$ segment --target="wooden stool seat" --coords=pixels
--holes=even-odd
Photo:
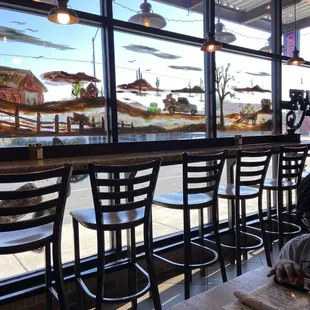
[[[16,231],[2,232],[0,235],[1,236],[0,241],[0,252],[6,253],[10,250],[10,253],[19,253],[21,248],[24,247],[30,250],[30,248],[35,249],[39,248],[47,243],[52,241],[53,229],[53,222],[42,226],[25,229],[21,233],[20,231]]]
[[[126,229],[131,227],[140,225],[143,223],[145,211],[143,207],[135,210],[126,211],[112,212],[104,212],[103,217],[103,226],[105,230],[110,230],[108,229],[115,230],[117,226],[120,229]],[[96,230],[97,227],[96,222],[95,209],[85,209],[83,210],[78,210],[70,212],[71,216],[78,222],[83,226],[89,229]]]
[[[184,201],[183,192],[179,191],[181,192],[170,193],[157,196],[154,197],[153,202],[155,204],[163,207],[175,209],[183,209],[184,207]],[[202,209],[213,203],[213,199],[211,195],[200,193],[197,194],[189,194],[188,197],[188,207],[191,208],[191,204],[192,205],[194,209],[199,209],[200,204]]]
[[[263,188],[269,190],[277,190],[278,188],[278,179],[266,178],[264,182]],[[283,190],[290,190],[296,188],[297,185],[295,180],[282,180],[281,182],[281,186]]]
[[[225,185],[220,185],[219,187],[218,194],[219,198],[232,199],[234,199],[236,194],[236,188],[234,184],[229,184]],[[253,187],[245,186],[240,186],[240,193],[239,195],[241,199],[249,199],[257,197],[257,196],[259,193],[259,189]]]

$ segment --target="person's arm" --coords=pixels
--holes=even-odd
[[[277,261],[269,272],[267,276],[269,277],[273,275],[276,275],[279,281],[286,281],[292,283],[304,284],[304,272],[300,265],[293,261],[288,259],[281,259]]]

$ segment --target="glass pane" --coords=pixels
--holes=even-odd
[[[101,0],[93,0],[89,1],[79,0],[70,0],[68,4],[69,7],[74,10],[101,15]],[[56,6],[57,4],[57,0],[32,0],[35,2],[41,2],[51,4]]]
[[[310,83],[309,68],[298,66],[291,66],[284,64],[282,67],[282,101],[290,101],[290,89],[298,90],[302,90],[304,91],[309,90]],[[301,126],[298,131],[302,135],[302,139],[305,140],[309,138],[310,134],[310,121],[309,117],[305,117],[303,122]],[[285,133],[287,132],[286,121],[286,116],[289,110],[282,110],[282,132]],[[296,120],[295,124],[299,123],[303,110],[301,112],[299,108],[298,111],[295,111],[296,115]]]
[[[294,1],[291,1],[291,4],[286,6],[283,5],[282,10],[282,24],[283,40],[285,49],[284,56],[292,57],[295,47],[300,51],[299,56],[305,59],[310,59],[310,52],[308,48],[308,40],[310,32],[310,20],[309,16],[310,10],[310,1],[296,1],[296,8],[294,5]],[[295,29],[295,19],[296,21],[296,32]]]
[[[1,36],[0,77],[1,129],[0,138],[7,138],[6,145],[27,145],[31,143],[41,143],[45,145],[52,145],[56,140],[58,144],[77,144],[92,143],[89,137],[96,136],[102,137],[101,142],[105,142],[105,103],[103,83],[101,30],[93,27],[77,24],[68,26],[53,24],[44,17],[2,9],[0,13],[2,17]]]
[[[261,0],[257,1],[245,1],[231,0],[223,1],[216,1],[216,25],[215,31],[217,40],[224,43],[228,43],[239,46],[269,52],[271,48],[271,42],[269,38],[271,37],[271,20],[270,1]]]
[[[69,212],[83,208],[88,209],[93,208],[93,202],[89,178],[87,175],[79,175],[77,176],[73,176],[70,183],[70,187],[64,215],[62,233],[62,259],[63,263],[72,262],[74,259],[74,245],[72,226],[72,218]],[[45,262],[44,249],[37,249],[37,250],[9,255],[0,255],[0,280],[16,275],[45,268]],[[97,250],[96,237],[96,232],[85,228],[80,225],[80,243],[81,257],[88,257],[95,254]],[[31,183],[38,187],[46,186],[56,183],[52,179]],[[13,188],[18,188],[25,184],[12,185],[1,184],[1,190],[10,190]],[[111,249],[111,245],[109,237],[109,233],[105,233],[105,250],[107,251]],[[4,266],[10,266],[10,268],[4,268]],[[0,223],[3,218],[0,217]],[[25,219],[24,216],[21,220]]]
[[[204,37],[202,7],[202,2],[196,3],[198,2],[193,0],[185,1],[171,0],[159,1],[133,0],[129,1],[125,0],[117,0],[113,2],[114,18],[125,21],[129,21],[133,23],[141,24],[148,27],[160,28],[164,30],[185,34],[198,37]],[[152,7],[150,13],[141,14],[142,10],[149,8],[150,4]],[[141,5],[143,5],[141,10]]]
[[[216,76],[217,102],[217,119],[218,137],[238,135],[269,135],[272,131],[272,115],[271,92],[271,62],[266,60],[257,59],[223,52],[217,52],[216,57],[216,63],[217,67]]]
[[[118,119],[120,142],[156,140],[184,139],[205,137],[205,109],[203,71],[203,63],[204,54],[196,47],[161,41],[145,37],[130,35],[123,33],[115,32],[115,46],[118,110]]]

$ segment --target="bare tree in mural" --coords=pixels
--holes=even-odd
[[[216,92],[218,96],[219,100],[220,108],[220,128],[224,128],[224,114],[223,107],[225,100],[229,95],[231,97],[229,98],[234,98],[236,93],[232,92],[233,86],[232,88],[231,82],[235,81],[235,77],[229,73],[231,65],[229,62],[228,64],[224,65],[221,66],[216,68],[215,76]]]

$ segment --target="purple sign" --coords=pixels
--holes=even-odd
[[[284,44],[285,50],[283,54],[285,56],[291,57],[296,45],[298,51],[300,47],[299,41],[300,43],[300,33],[298,29],[295,36],[295,31],[291,31],[284,34]]]

